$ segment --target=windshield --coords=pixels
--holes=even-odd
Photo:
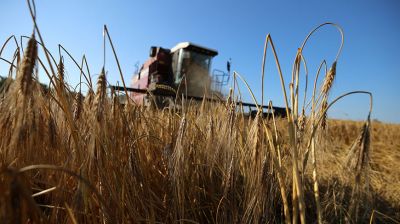
[[[199,67],[204,70],[208,72],[210,67],[211,58],[213,58],[211,56],[200,53],[195,52],[184,49],[182,53],[182,68],[187,69],[189,69],[190,66],[194,66]]]
[[[175,76],[175,80],[176,84],[179,84],[183,77],[188,76],[190,72],[192,76],[196,74],[200,76],[209,76],[209,73],[211,65],[212,56],[185,49],[180,49],[178,53],[174,53],[173,60],[173,72]]]
[[[212,56],[197,52],[186,49],[180,49],[179,54],[174,54],[173,64],[173,68],[175,76],[175,83],[178,87],[181,83],[184,79],[190,94],[193,95],[201,95],[204,93],[204,89],[209,89],[211,84],[209,71],[210,71]]]

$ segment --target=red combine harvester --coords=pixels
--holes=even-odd
[[[129,96],[136,104],[147,106],[155,105],[156,107],[161,108],[173,106],[174,100],[177,96],[199,101],[203,100],[222,101],[222,87],[228,84],[230,75],[230,61],[227,62],[227,73],[220,70],[214,69],[212,75],[210,75],[212,60],[219,53],[215,50],[188,42],[181,42],[171,49],[167,49],[160,47],[151,47],[150,50],[149,58],[141,67],[137,73],[133,77],[131,83],[131,87],[127,89]],[[284,108],[274,107],[273,109],[276,115],[285,116],[286,112]],[[249,107],[249,112],[253,112],[251,108],[256,108],[256,104],[237,102],[238,105]],[[111,86],[112,89],[124,91],[124,87]]]

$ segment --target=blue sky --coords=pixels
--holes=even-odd
[[[373,117],[382,121],[400,123],[399,85],[400,81],[400,42],[400,1],[395,0],[333,1],[318,0],[247,1],[209,0],[199,1],[157,0],[135,1],[103,1],[89,0],[49,1],[37,0],[37,21],[45,42],[54,55],[58,54],[57,44],[62,44],[78,60],[86,53],[92,74],[99,73],[102,65],[102,32],[103,24],[107,24],[120,60],[125,79],[130,80],[137,62],[143,63],[148,55],[149,47],[153,45],[172,47],[178,42],[189,41],[219,50],[219,54],[212,63],[214,68],[225,69],[226,60],[232,57],[232,69],[244,76],[260,101],[261,98],[261,63],[265,36],[269,33],[272,35],[285,77],[288,85],[293,61],[297,50],[308,33],[316,26],[325,22],[333,22],[338,24],[344,29],[345,41],[342,53],[337,65],[337,75],[331,95],[332,98],[348,91],[359,90],[371,91],[374,95],[374,106]],[[29,35],[32,31],[32,23],[25,0],[2,0],[0,4],[0,40],[1,44],[9,35]],[[308,62],[310,77],[314,77],[319,63],[325,58],[329,66],[333,61],[340,43],[340,35],[333,27],[325,27],[314,35],[303,52]],[[368,107],[368,98],[361,95],[347,98],[329,111],[329,117],[345,119],[365,119]],[[280,85],[271,52],[270,50],[267,59],[265,99],[270,99],[278,106],[284,106]],[[119,79],[118,71],[108,46],[106,67],[109,82],[114,83]],[[66,57],[66,66],[70,83],[76,84],[80,74],[70,60]],[[0,75],[4,75],[7,65],[0,61]],[[12,44],[2,57],[11,58]],[[245,101],[250,101],[249,94],[244,94]],[[44,75],[41,79],[46,82]]]

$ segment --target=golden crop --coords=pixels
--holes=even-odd
[[[309,36],[297,53],[291,82],[286,86],[272,40],[268,34],[265,46],[271,45],[282,82],[282,89],[289,117],[263,119],[260,110],[255,118],[248,117],[233,102],[233,89],[226,103],[203,102],[199,105],[180,99],[182,107],[160,110],[138,107],[128,100],[127,105],[120,105],[117,92],[107,93],[105,70],[103,67],[95,88],[89,74],[81,73],[90,88],[86,96],[72,91],[64,81],[64,65],[62,60],[55,64],[46,52],[47,60],[39,58],[36,38],[41,39],[37,26],[22,56],[18,46],[15,60],[9,60],[11,78],[7,79],[0,90],[0,223],[195,223],[339,223],[343,222],[358,223],[372,222],[399,223],[400,215],[400,126],[371,121],[369,116],[362,122],[333,120],[327,119],[327,111],[336,100],[330,101],[328,96],[336,73],[336,59],[331,69],[319,70],[316,76],[325,75],[322,89],[315,82],[309,108],[298,95],[300,68],[303,58],[302,51]],[[45,66],[52,85],[46,90],[39,84],[35,70],[36,66]],[[370,92],[357,91],[342,95],[359,94],[371,96]],[[242,78],[239,74],[234,74],[235,82]],[[341,30],[336,24],[327,23],[319,26],[332,25]],[[320,68],[327,65],[324,60]]]

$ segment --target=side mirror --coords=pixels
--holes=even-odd
[[[149,55],[150,57],[154,57],[156,55],[157,51],[157,47],[153,46],[150,48],[150,52]]]
[[[138,73],[138,78],[140,81],[141,75],[141,73],[143,69],[143,64],[141,68],[140,69],[139,71],[138,69],[137,75]]]
[[[228,74],[230,74],[231,64],[231,60],[230,58],[227,62],[227,68]]]

